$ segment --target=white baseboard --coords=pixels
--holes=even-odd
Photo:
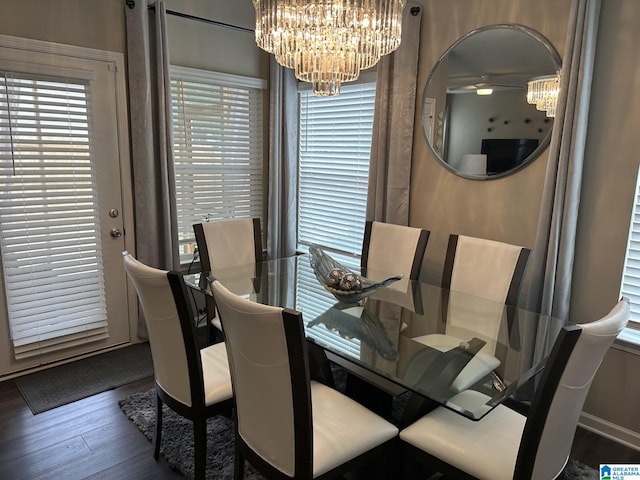
[[[630,448],[640,451],[640,433],[635,432],[584,412],[582,412],[579,422],[580,426],[586,429]]]

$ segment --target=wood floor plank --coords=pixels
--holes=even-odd
[[[20,392],[16,385],[14,381],[5,381],[0,383],[0,408],[6,402],[18,399],[22,399]]]
[[[71,438],[64,440],[42,449],[31,451],[2,464],[2,477],[15,479],[31,478],[52,467],[59,465],[76,458],[89,455],[91,452],[81,436],[78,435]]]
[[[50,411],[34,416],[30,421],[22,422],[8,421],[6,429],[10,432],[7,439],[0,440],[0,462],[4,462],[17,456],[21,456],[35,449],[43,449],[75,436],[89,428],[97,428],[112,422],[111,417],[122,414],[117,402],[111,399],[106,401],[99,401],[95,404],[86,403],[73,409],[67,409],[58,412]],[[50,413],[48,417],[40,417]]]
[[[184,479],[184,476],[178,472],[170,469],[167,463],[161,458],[156,462],[150,451],[149,452],[140,454],[130,459],[125,462],[121,462],[99,473],[85,477],[83,480],[110,480],[114,479],[123,480],[169,480]],[[50,480],[48,479],[37,479],[40,480]]]
[[[41,470],[38,475],[30,476],[29,480],[42,479],[68,479],[83,478],[98,474],[112,467],[114,463],[128,463],[131,459],[143,454],[153,458],[151,444],[139,442],[138,432],[130,432],[120,436],[117,441],[103,442],[92,449],[87,448],[87,452],[73,458],[69,458],[56,464],[45,470]]]

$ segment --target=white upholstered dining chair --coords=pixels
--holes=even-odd
[[[419,298],[418,286],[415,282],[419,277],[430,232],[424,229],[376,221],[365,221],[361,261],[362,274],[372,280],[381,280],[391,275],[403,275],[402,279],[391,284],[378,292],[378,298],[391,298],[395,297],[414,300]],[[346,369],[348,373],[346,392],[377,412],[387,414],[391,407],[392,397],[402,394],[405,390],[394,384],[355,366],[353,362],[334,354],[326,354],[332,362]],[[412,309],[420,306],[416,303],[412,303]]]
[[[257,277],[256,267],[264,258],[262,243],[262,236],[260,218],[241,218],[193,224],[202,272],[207,272],[234,267],[242,269],[238,273],[238,281],[228,285],[236,294],[251,294],[257,286],[251,280]],[[216,314],[215,306],[210,297],[206,297],[207,305],[207,322],[209,327],[214,326],[219,333],[221,329],[220,321]],[[209,330],[210,341],[213,342],[214,332]],[[226,282],[233,282],[229,278]]]
[[[461,392],[488,375],[493,374],[498,386],[501,381],[494,372],[500,365],[499,354],[500,345],[498,341],[502,329],[508,328],[509,320],[506,316],[509,312],[504,306],[516,306],[519,296],[530,253],[529,249],[507,243],[467,236],[451,234],[449,238],[442,280],[444,296],[442,300],[442,317],[438,333],[416,336],[414,340],[441,351],[447,351],[457,347],[463,342],[468,342],[473,336],[486,343],[461,371],[451,386],[452,391]],[[508,338],[508,333],[502,337]]]
[[[622,299],[606,316],[594,322],[564,327],[557,338],[535,393],[529,412],[526,417],[503,405],[499,405],[478,421],[473,421],[440,406],[400,432],[400,437],[406,444],[409,464],[414,460],[453,479],[510,480],[553,480],[561,474],[568,460],[579,417],[593,379],[608,348],[629,320],[629,303]],[[470,390],[460,393],[459,403],[464,403],[464,396],[481,396],[488,400],[482,393]]]
[[[401,275],[410,280],[418,280],[430,232],[424,229],[375,221],[366,221],[365,225],[361,261],[364,276],[368,275],[367,271],[378,272],[386,274]]]
[[[207,271],[257,263],[262,261],[263,257],[260,219],[256,218],[242,218],[193,224],[193,228],[196,238],[202,270]]]
[[[236,407],[235,479],[243,478],[245,457],[266,478],[294,479],[330,478],[360,462],[374,462],[397,437],[397,428],[344,395],[322,383],[311,381],[307,345],[300,312],[260,304],[235,295],[215,279],[212,287],[225,334]]]
[[[155,269],[140,262],[127,252],[123,252],[125,268],[129,279],[135,287],[147,327],[152,356],[156,395],[156,423],[153,437],[154,457],[159,457],[162,427],[162,407],[164,403],[180,415],[192,421],[194,427],[195,479],[205,479],[207,445],[206,428],[207,418],[222,413],[230,414],[232,406],[232,387],[225,344],[221,343],[200,349],[197,341],[193,314],[182,276],[178,273]]]

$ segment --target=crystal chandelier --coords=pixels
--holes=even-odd
[[[313,84],[314,94],[320,96],[339,95],[341,83],[357,80],[361,70],[374,66],[381,57],[397,49],[401,40],[402,15],[406,0],[252,0],[256,13],[256,42],[259,47],[275,56],[278,63],[294,70],[296,78]]]
[[[547,117],[555,117],[557,101],[559,92],[559,74],[541,76],[531,79],[528,83],[527,98],[527,102],[536,105],[536,110],[545,111]]]

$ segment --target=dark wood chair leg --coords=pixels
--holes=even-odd
[[[158,394],[156,392],[156,407],[155,430],[153,436],[153,445],[154,457],[156,460],[159,458],[161,442],[162,424],[162,417],[163,403]]]
[[[244,472],[245,460],[240,448],[236,439],[236,443],[234,455],[235,455],[234,460],[234,480],[243,480],[244,476]]]
[[[194,421],[194,442],[195,480],[205,480],[207,447],[206,426],[206,419],[202,418],[196,418]]]
[[[408,480],[433,480],[444,479],[443,475],[426,468],[421,464],[418,461],[416,457],[413,453],[413,447],[404,444],[401,448],[401,453],[398,458],[401,458],[401,478]]]

